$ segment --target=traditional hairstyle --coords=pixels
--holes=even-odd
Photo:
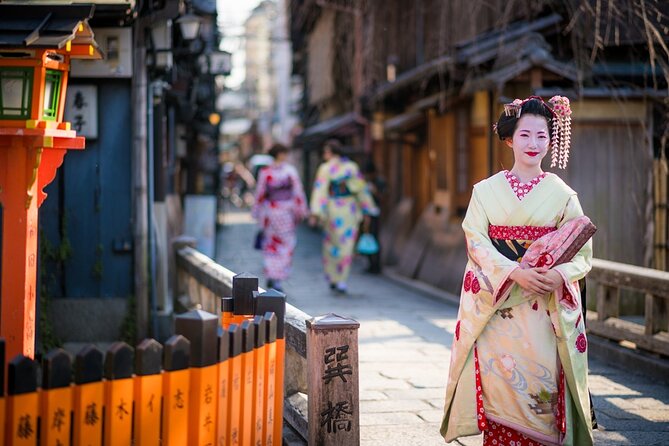
[[[343,152],[342,149],[342,145],[340,141],[334,138],[332,138],[327,140],[324,144],[324,148],[329,148],[329,149],[334,155],[341,156]]]
[[[276,143],[272,145],[272,146],[269,150],[269,155],[275,158],[277,158],[280,154],[289,152],[289,150],[285,145],[278,143]]]
[[[537,96],[531,96],[524,100],[516,99],[512,102],[504,105],[504,111],[500,116],[497,122],[493,125],[493,129],[501,141],[512,137],[521,115],[530,114],[546,118],[551,144],[551,167],[557,166],[561,169],[566,168],[569,156],[571,133],[571,111],[569,99],[562,96],[554,96],[547,103]]]

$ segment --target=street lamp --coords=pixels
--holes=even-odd
[[[197,36],[199,31],[201,20],[198,16],[191,13],[187,13],[176,20],[176,23],[179,25],[182,37],[188,41],[195,39]]]
[[[200,67],[200,71],[204,74],[208,74],[216,76],[219,75],[229,75],[231,71],[231,53],[226,51],[214,50],[201,55],[198,59],[198,63]]]

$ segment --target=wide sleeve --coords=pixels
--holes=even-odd
[[[566,283],[572,283],[583,278],[590,270],[592,266],[592,239],[590,239],[579,251],[570,262],[555,266],[554,269],[561,274]],[[572,195],[565,208],[564,213],[561,219],[558,223],[558,228],[573,219],[584,215],[582,208],[576,195]]]
[[[327,216],[328,191],[329,179],[327,167],[327,163],[324,163],[318,168],[310,199],[310,210],[311,214],[323,219]]]
[[[379,214],[379,210],[369,189],[368,185],[356,164],[351,163],[351,177],[348,181],[348,187],[355,196],[360,209],[364,215],[368,215],[375,216]]]
[[[266,199],[267,172],[268,168],[264,168],[260,170],[256,184],[254,204],[252,208],[252,217],[258,222],[262,217],[262,210],[264,206]]]
[[[306,216],[308,212],[307,208],[306,199],[304,191],[301,180],[295,168],[291,168],[290,176],[292,184],[293,196],[293,211],[296,219],[300,220]]]
[[[518,262],[512,261],[500,253],[493,245],[488,234],[489,219],[478,195],[479,191],[475,187],[462,225],[465,234],[467,245],[467,253],[470,261],[477,266],[476,277],[481,276],[492,295],[492,306],[501,299],[513,283],[508,276],[516,269],[520,267]],[[465,288],[469,279],[465,276]]]

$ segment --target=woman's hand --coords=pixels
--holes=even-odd
[[[309,216],[308,222],[309,226],[314,227],[318,224],[318,217],[315,215],[313,214]]]
[[[554,291],[563,286],[564,282],[563,278],[557,271],[553,270],[548,270],[542,275],[550,280],[549,286],[551,287],[551,291]]]
[[[553,281],[554,277],[545,275],[548,271],[547,268],[541,267],[543,268],[537,268],[523,269],[519,268],[515,270],[510,274],[509,278],[518,284],[523,289],[535,294],[547,294],[553,291],[555,283]],[[551,271],[554,273],[559,276],[558,272]]]

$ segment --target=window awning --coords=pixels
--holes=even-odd
[[[420,124],[424,121],[424,113],[421,111],[411,111],[393,117],[386,120],[383,125],[385,132],[389,132],[406,130],[414,127]]]
[[[307,128],[299,135],[299,139],[302,140],[313,138],[324,138],[338,136],[347,136],[356,132],[360,126],[366,125],[367,121],[355,112],[350,112],[345,114],[339,115],[326,120]]]

